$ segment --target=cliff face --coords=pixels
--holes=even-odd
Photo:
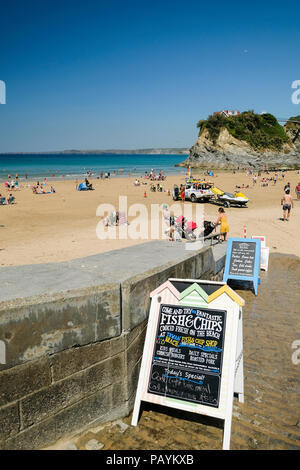
[[[289,138],[287,143],[283,143],[279,151],[268,149],[258,150],[253,148],[245,141],[238,139],[231,135],[224,126],[220,132],[215,142],[212,141],[208,129],[204,129],[199,135],[197,141],[190,150],[189,158],[180,165],[187,167],[187,166],[203,168],[220,169],[233,169],[249,167],[257,168],[282,166],[291,167],[300,166],[300,135],[292,134],[294,131],[290,130],[287,134]]]
[[[295,125],[294,123],[293,125],[290,123],[285,126],[284,127],[287,134],[293,144],[298,152],[300,152],[300,121],[298,126],[298,124]]]

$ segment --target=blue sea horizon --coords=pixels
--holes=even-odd
[[[21,181],[27,176],[28,180],[40,178],[54,179],[63,177],[67,179],[78,178],[91,174],[94,176],[99,176],[101,172],[109,172],[111,176],[143,176],[152,169],[158,174],[160,170],[165,174],[181,174],[186,172],[186,168],[174,166],[186,159],[186,155],[163,154],[94,154],[4,154],[0,155],[0,181],[6,181],[9,175],[13,180],[17,174]]]

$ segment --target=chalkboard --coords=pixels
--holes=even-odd
[[[260,267],[261,245],[261,239],[229,238],[227,247],[223,281],[227,283],[229,280],[236,281],[242,281],[242,286],[253,286],[254,293],[257,295],[258,288],[258,284],[260,284],[259,271]]]
[[[229,271],[229,275],[240,276],[246,276],[253,277],[254,273],[254,269],[256,248],[256,243],[254,242],[233,241],[232,244]]]
[[[148,393],[159,395],[218,408],[219,402],[226,316],[226,311],[177,305],[178,306],[161,304],[156,333],[156,337],[151,364],[148,386]]]

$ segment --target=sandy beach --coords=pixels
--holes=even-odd
[[[77,191],[75,180],[51,182],[44,187],[47,192],[53,184],[56,192],[52,194],[33,194],[31,187],[35,182],[20,182],[18,190],[11,191],[17,204],[0,206],[0,265],[5,266],[65,261],[145,242],[145,238],[137,238],[119,239],[117,231],[116,239],[98,239],[96,229],[101,218],[97,209],[102,204],[110,204],[119,210],[119,196],[127,197],[127,208],[133,210],[133,204],[143,204],[148,212],[140,216],[140,225],[137,230],[144,229],[148,219],[148,241],[160,237],[150,232],[151,205],[175,204],[168,192],[172,193],[173,185],[184,183],[184,175],[171,175],[161,182],[164,192],[150,192],[150,181],[140,178],[142,185],[135,187],[133,177],[116,177],[109,179],[89,179],[94,187],[93,191]],[[241,190],[249,199],[248,208],[229,207],[226,211],[230,229],[229,237],[243,237],[245,226],[247,236],[264,235],[271,253],[285,253],[300,256],[299,227],[300,200],[296,200],[295,187],[300,180],[300,176],[297,171],[288,171],[283,179],[280,174],[276,184],[270,181],[268,187],[262,187],[259,176],[254,186],[251,174],[247,176],[244,172],[234,174],[230,172],[216,172],[214,177],[205,177],[224,191],[233,192],[236,186],[250,186]],[[282,222],[282,208],[280,202],[286,182],[290,182],[294,203],[289,222]],[[200,205],[204,210],[204,220],[216,221],[218,206],[212,203],[196,204],[185,202],[195,210]],[[133,212],[129,212],[128,219],[131,232],[138,223]],[[1,182],[0,193],[6,198],[10,193]],[[178,202],[173,214],[178,216],[182,206],[182,202]],[[193,176],[204,176],[199,172],[194,172]]]

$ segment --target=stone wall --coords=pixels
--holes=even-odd
[[[185,250],[183,246],[174,245],[171,250],[162,251],[162,243],[152,242],[139,246],[138,254],[133,248],[119,250],[119,256],[114,252],[67,263],[57,263],[46,269],[44,264],[33,267],[3,268],[0,272],[0,337],[2,355],[0,359],[0,449],[35,449],[43,447],[91,424],[95,425],[127,415],[133,407],[147,323],[150,302],[149,293],[170,277],[176,278],[215,279],[221,276],[225,255],[225,245],[204,248],[197,252]],[[84,266],[88,275],[75,283],[73,276],[79,266]],[[48,288],[50,274],[52,291]],[[119,260],[120,269],[113,265]],[[126,260],[131,260],[132,265],[126,264]],[[155,258],[156,249],[160,256]],[[23,289],[30,282],[30,287]]]

